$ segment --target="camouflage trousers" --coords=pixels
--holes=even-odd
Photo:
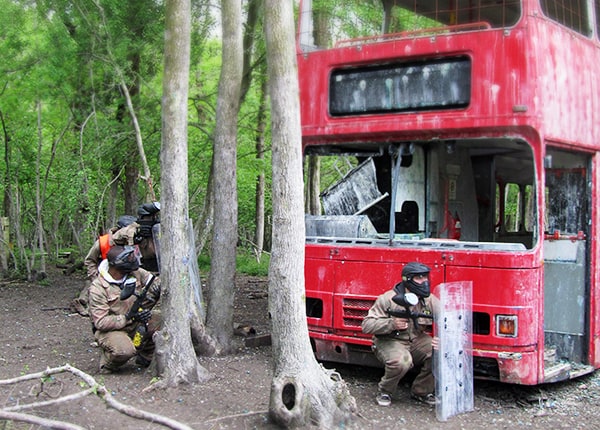
[[[142,323],[132,324],[123,330],[107,331],[103,331],[97,330],[94,335],[98,344],[101,349],[100,366],[100,370],[104,370],[113,371],[124,365],[128,360],[135,356],[140,357],[148,362],[152,360],[153,354],[155,349],[155,345],[152,339],[154,333],[159,329],[160,323],[160,311],[153,311],[152,317],[147,326],[147,330],[138,347],[134,346],[134,338],[137,328]]]
[[[412,384],[411,393],[418,396],[424,396],[428,394],[433,394],[435,389],[435,381],[432,372],[432,338],[427,334],[422,334],[411,340],[402,340],[389,337],[375,337],[373,347],[376,357],[384,364],[385,372],[378,385],[380,391],[391,395],[395,393],[399,382],[412,367],[420,367],[420,371]]]

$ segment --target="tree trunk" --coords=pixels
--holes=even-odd
[[[198,229],[196,233],[196,254],[200,255],[206,244],[210,238],[214,224],[214,188],[213,184],[214,172],[214,165],[212,161],[208,178],[208,183],[206,187],[206,192],[202,208],[196,228]]]
[[[255,200],[255,249],[257,261],[261,261],[260,260],[264,247],[265,217],[265,175],[262,169],[257,178]],[[264,160],[265,144],[264,146],[266,122],[266,98],[267,88],[266,79],[263,78],[261,84],[260,102],[257,116],[258,118],[258,124],[256,142],[256,158],[260,160]]]
[[[36,234],[38,242],[38,247],[40,255],[40,271],[42,274],[46,273],[45,245],[42,213],[41,168],[41,158],[43,142],[41,118],[42,108],[41,103],[38,99],[37,105],[38,133],[38,148],[36,162]],[[35,262],[35,251],[32,257],[32,261]]]
[[[120,177],[123,170],[120,163],[113,165],[112,176],[116,180],[112,180],[108,189],[108,197],[107,199],[105,221],[101,234],[103,234],[112,227],[116,225],[118,218],[121,214],[117,215],[117,202],[119,198],[119,183],[118,178]],[[130,162],[128,162],[124,170],[126,178],[124,188],[123,186],[125,204],[123,213],[135,216],[137,212],[137,198],[135,210],[131,210],[128,205],[127,201],[131,198],[129,186],[130,184],[130,175],[132,171],[130,168]],[[136,173],[135,177],[134,188],[137,188],[137,169],[133,171]],[[135,194],[137,197],[137,192]]]
[[[243,39],[243,67],[240,94],[240,102],[242,104],[252,83],[252,65],[253,53],[255,49],[255,41],[261,35],[257,35],[257,26],[262,15],[262,0],[248,0],[247,17]],[[265,60],[260,60],[262,64]]]
[[[272,119],[273,219],[273,239],[269,275],[269,311],[272,318],[272,344],[274,364],[274,374],[271,389],[269,412],[271,419],[280,425],[290,428],[315,424],[321,428],[332,428],[344,425],[349,420],[356,409],[355,401],[344,382],[339,377],[332,379],[334,372],[327,372],[316,360],[311,349],[306,322],[304,295],[304,242],[303,189],[300,118],[294,36],[293,6],[291,1],[265,0],[265,26],[267,49],[267,58]]]
[[[125,183],[123,188],[124,194],[124,214],[136,216],[139,204],[138,191],[139,172],[138,167],[139,165],[138,158],[131,156],[128,160],[125,166]],[[116,214],[117,218],[123,214]],[[128,139],[127,144],[131,144]],[[132,148],[133,151],[136,148]]]
[[[10,218],[10,211],[12,202],[11,189],[11,177],[12,173],[11,166],[11,155],[12,151],[11,138],[6,127],[3,111],[0,110],[0,122],[2,127],[4,142],[4,162],[5,166],[4,179],[2,222],[2,242],[0,245],[1,250],[0,255],[2,273],[6,273],[8,270],[8,259],[10,236],[9,232]],[[6,223],[6,230],[4,230],[5,224]]]
[[[11,203],[12,198],[10,192],[12,171],[11,170],[11,158],[12,152],[11,137],[8,132],[3,112],[0,109],[0,123],[1,121],[4,140],[4,158],[5,170],[4,174],[3,207],[3,216],[8,217],[10,213]]]
[[[237,200],[237,153],[236,149],[242,66],[242,37],[241,2],[237,0],[222,0],[223,52],[218,94],[214,153],[213,157],[214,191],[214,218],[217,222],[213,225],[213,236],[211,244],[211,268],[209,278],[209,294],[207,318],[207,327],[211,335],[215,337],[219,345],[218,353],[229,353],[232,347],[233,333],[233,301],[235,281],[236,251],[238,239],[237,230],[238,205]]]
[[[192,345],[190,319],[190,258],[195,258],[190,252],[191,247],[188,208],[188,153],[187,130],[187,107],[190,55],[190,0],[167,0],[166,5],[164,82],[163,87],[163,135],[161,153],[162,174],[161,179],[163,206],[161,221],[165,234],[161,235],[161,272],[163,316],[163,326],[155,336],[156,348],[155,356],[157,373],[162,377],[160,384],[164,386],[174,386],[182,382],[189,383],[201,382],[209,379],[209,374],[198,362]]]
[[[314,155],[310,155],[307,162],[308,166],[306,194],[306,212],[313,215],[321,215],[320,196],[320,158]]]
[[[320,194],[320,157],[313,155],[307,156],[307,182],[305,199],[305,212],[312,215],[321,215]],[[314,35],[314,39],[316,46],[329,47],[331,42],[328,25],[330,18],[325,10],[318,8],[313,10],[313,19],[315,27]]]

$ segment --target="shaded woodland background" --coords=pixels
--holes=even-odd
[[[163,3],[158,1],[22,0],[0,0],[0,49],[3,59],[0,69],[0,124],[4,152],[1,163],[3,228],[1,269],[5,274],[22,275],[33,278],[46,271],[47,259],[70,253],[73,259],[82,258],[98,235],[113,226],[121,214],[136,214],[137,206],[146,201],[160,200],[161,109],[165,12]],[[270,163],[264,45],[259,11],[260,1],[244,1],[244,55],[242,89],[239,118],[237,179],[239,198],[239,243],[241,252],[260,256],[264,246],[264,228],[268,229]],[[191,59],[188,107],[189,211],[195,228],[197,252],[208,260],[210,233],[212,226],[211,172],[221,55],[220,0],[203,0],[192,3]]]

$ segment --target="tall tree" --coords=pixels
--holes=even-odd
[[[355,400],[350,394],[346,385],[335,372],[327,371],[317,362],[311,349],[306,322],[304,295],[304,244],[303,187],[299,95],[294,37],[293,4],[291,0],[265,0],[265,28],[267,48],[267,58],[272,121],[273,241],[269,272],[269,311],[272,318],[272,334],[274,369],[269,408],[270,417],[281,426],[297,427],[316,423],[321,428],[333,428],[349,420],[356,408]]]
[[[251,86],[253,73],[256,69],[259,83],[258,87],[258,105],[256,113],[256,121],[255,142],[257,165],[261,166],[256,176],[255,199],[255,212],[254,221],[255,227],[253,248],[259,262],[264,248],[265,222],[265,188],[266,180],[263,168],[265,156],[265,140],[267,109],[266,59],[264,54],[264,43],[258,43],[262,38],[263,0],[249,0],[247,11],[247,18],[243,40],[243,50],[244,54],[241,97],[243,102]]]
[[[163,284],[163,327],[156,337],[156,361],[158,374],[163,378],[160,384],[164,386],[173,386],[183,382],[201,382],[208,378],[209,374],[197,361],[190,334],[190,290],[192,282],[190,278],[192,260],[195,256],[192,251],[188,209],[188,182],[187,104],[189,83],[190,49],[190,0],[167,0],[165,5],[166,11],[165,44],[165,58],[163,88],[163,136],[161,149],[163,204],[161,226],[167,234],[161,236],[161,280]]]
[[[219,344],[219,348],[216,352],[227,353],[231,350],[233,334],[233,302],[235,279],[236,253],[238,239],[237,226],[238,207],[237,202],[237,125],[241,87],[243,54],[242,45],[241,1],[237,0],[222,0],[222,17],[223,37],[222,62],[218,98],[213,163],[214,185],[214,217],[216,221],[213,230],[213,236],[211,244],[211,268],[209,278],[209,290],[207,320],[207,327]]]
[[[259,262],[264,249],[265,221],[265,175],[263,170],[261,169],[256,179],[255,210],[255,225],[254,248],[257,259]],[[265,157],[265,138],[267,101],[267,87],[266,78],[263,74],[260,79],[260,98],[257,116],[258,123],[256,133],[256,158],[262,161]]]
[[[247,9],[246,14],[247,18],[243,38],[243,66],[241,87],[240,94],[241,101],[243,102],[250,88],[252,81],[252,72],[254,67],[253,60],[258,64],[264,64],[264,50],[260,50],[260,58],[256,60],[257,43],[255,42],[261,32],[259,23],[261,22],[263,0],[249,0],[247,4]]]

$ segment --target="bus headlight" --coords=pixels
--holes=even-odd
[[[518,319],[516,315],[496,315],[496,335],[500,337],[517,337],[518,331]]]

